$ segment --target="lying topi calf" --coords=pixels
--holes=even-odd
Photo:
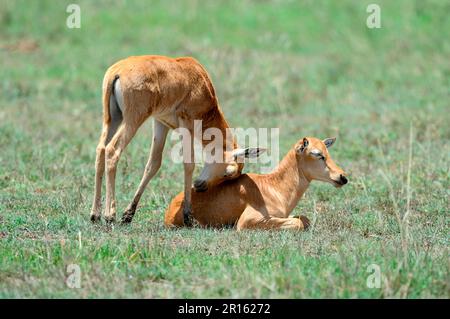
[[[296,143],[273,172],[266,174],[244,174],[236,179],[223,183],[204,192],[192,192],[192,201],[193,217],[203,226],[220,227],[237,224],[237,230],[248,229],[290,229],[303,230],[309,226],[309,220],[303,216],[299,218],[288,217],[313,179],[331,183],[336,187],[340,187],[348,183],[344,171],[334,163],[327,149],[335,142],[335,138],[329,138],[322,140],[312,137],[306,137]],[[165,226],[184,226],[183,219],[183,203],[184,193],[182,192],[175,197],[170,204],[165,214]]]

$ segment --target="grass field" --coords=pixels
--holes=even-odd
[[[449,1],[375,1],[381,6],[381,29],[366,28],[366,6],[373,1],[223,1],[75,1],[81,6],[81,29],[66,28],[66,6],[73,1],[48,1],[0,0],[0,298],[45,297],[183,297],[354,298],[449,298],[449,252],[450,56]],[[310,231],[301,233],[283,232],[186,229],[173,231],[163,228],[163,213],[171,198],[183,189],[182,165],[171,163],[167,144],[162,169],[149,185],[132,225],[109,228],[104,224],[94,225],[88,221],[93,190],[95,149],[101,127],[101,80],[107,67],[120,58],[138,54],[192,55],[205,65],[213,80],[223,110],[232,127],[280,127],[280,152],[283,156],[292,144],[304,136],[338,136],[331,155],[349,174],[350,184],[342,189],[314,182],[293,213],[306,215],[314,222]],[[152,126],[147,122],[129,146],[119,162],[117,187],[118,211],[121,215],[136,190],[148,156]],[[81,289],[66,287],[67,265],[78,264],[81,270]],[[382,277],[380,289],[367,287],[368,265],[379,265]],[[246,165],[246,171],[256,171],[258,164]]]

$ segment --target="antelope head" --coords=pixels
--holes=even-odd
[[[299,170],[301,170],[308,181],[317,180],[330,183],[336,187],[341,187],[348,182],[345,172],[340,167],[335,164],[328,151],[328,150],[335,142],[336,138],[329,138],[322,140],[312,137],[306,137],[295,144],[295,149],[298,160]]]
[[[240,176],[244,165],[244,158],[256,158],[266,150],[262,148],[246,148],[244,149],[238,148],[230,151],[224,151],[223,162],[218,162],[206,163],[201,173],[194,183],[194,190],[197,192],[204,192],[210,187],[217,185],[227,180],[235,179]]]

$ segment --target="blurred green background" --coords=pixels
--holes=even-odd
[[[68,1],[0,1],[0,297],[434,297],[449,297],[449,128],[450,28],[450,1],[375,1],[381,8],[381,29],[369,29],[366,25],[368,1],[75,1],[81,8],[81,29],[69,29],[66,25]],[[132,226],[109,229],[104,225],[91,225],[88,219],[92,199],[95,149],[101,126],[101,80],[107,67],[123,57],[144,54],[196,57],[210,73],[226,118],[232,127],[280,127],[280,156],[302,136],[338,136],[331,155],[350,175],[350,184],[341,190],[319,183],[313,184],[293,213],[307,215],[313,222],[313,230],[303,233],[248,232],[239,234],[231,230],[165,230],[162,224],[164,210],[172,197],[182,190],[182,166],[170,163],[167,145],[162,169],[148,187]],[[150,147],[151,125],[145,124],[126,150],[119,164],[117,191],[119,215],[130,201],[140,179]],[[68,264],[79,264],[82,271],[81,289],[70,289],[65,285]],[[369,264],[379,265],[382,273],[381,288],[369,289],[366,284]],[[409,185],[407,180],[410,149],[412,156]],[[246,171],[257,171],[257,164],[246,165]],[[407,210],[410,218],[401,220]]]

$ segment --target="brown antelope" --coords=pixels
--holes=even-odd
[[[228,225],[237,225],[237,230],[248,229],[292,229],[301,230],[305,229],[310,225],[308,219],[302,215],[300,218],[288,217],[313,179],[331,183],[336,187],[340,187],[348,183],[344,171],[334,163],[327,149],[334,143],[335,138],[329,138],[322,141],[312,137],[306,137],[296,143],[273,172],[264,175],[254,174],[244,174],[236,179],[223,183],[220,188],[214,187],[203,193],[194,193],[192,197],[192,214],[201,226],[221,227]],[[175,226],[183,226],[183,216],[182,209],[183,193],[179,193],[171,202],[165,214],[165,224],[170,227]]]
[[[191,57],[172,58],[161,56],[133,56],[115,63],[106,72],[103,82],[103,127],[96,153],[95,191],[91,213],[91,221],[100,220],[101,208],[101,190],[102,178],[106,168],[106,193],[104,218],[109,222],[115,221],[116,212],[115,189],[116,169],[120,155],[146,119],[153,116],[153,140],[148,161],[141,181],[132,201],[121,218],[123,223],[131,222],[140,199],[147,185],[160,168],[163,150],[167,134],[169,129],[184,128],[190,132],[190,141],[183,141],[183,148],[190,147],[190,156],[183,156],[184,172],[184,220],[188,225],[191,208],[191,190],[194,167],[194,120],[202,120],[202,131],[211,128],[218,128],[227,139],[222,140],[223,160],[205,164],[204,168],[194,185],[195,191],[203,191],[226,180],[238,177],[244,166],[240,157],[258,156],[258,151],[254,149],[239,150],[234,137],[226,134],[228,125],[219,106],[213,85],[207,72],[200,63]],[[203,147],[210,142],[202,139]]]

